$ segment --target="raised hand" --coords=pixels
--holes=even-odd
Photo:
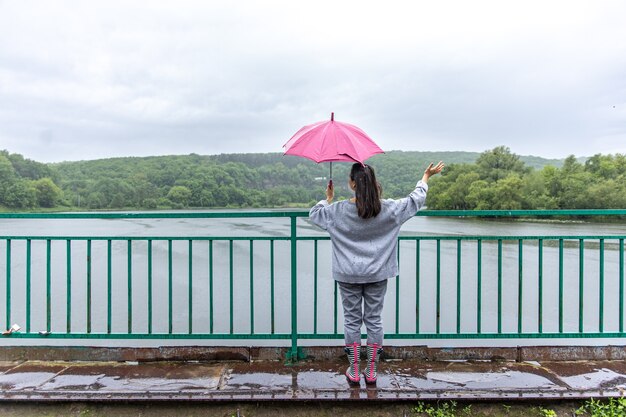
[[[334,186],[332,180],[330,180],[327,186],[326,193],[326,195],[328,203],[331,203],[334,197]]]
[[[437,165],[432,164],[431,162],[424,172],[424,174],[422,180],[423,182],[427,182],[430,177],[437,174],[441,172],[445,165],[441,160]]]

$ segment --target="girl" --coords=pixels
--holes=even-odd
[[[412,217],[424,204],[428,188],[427,183],[431,176],[441,172],[445,164],[440,162],[435,166],[431,163],[425,171],[422,178],[408,197],[398,200],[381,200],[381,189],[372,167],[359,163],[353,164],[347,185],[356,193],[354,198],[331,204],[334,196],[334,188],[331,181],[327,186],[326,199],[319,202],[310,211],[310,220],[330,234],[332,249],[332,273],[339,286],[343,305],[344,319],[345,348],[350,365],[345,374],[350,384],[360,384],[359,362],[361,343],[361,327],[364,322],[367,330],[367,366],[363,374],[367,384],[375,384],[377,377],[377,365],[383,341],[382,312],[388,279],[398,274],[397,249],[399,230],[402,224]]]

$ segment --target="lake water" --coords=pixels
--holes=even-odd
[[[288,237],[290,232],[289,218],[228,218],[218,219],[33,220],[0,219],[1,236],[197,237],[210,236],[237,237]],[[415,333],[418,325],[421,333],[434,333],[437,329],[436,298],[437,250],[435,241],[423,240],[419,248],[419,298],[417,282],[417,247],[414,241],[402,241],[400,248],[400,280],[390,279],[384,312],[385,332]],[[194,333],[227,333],[231,331],[230,302],[230,242],[194,241],[192,247],[191,325]],[[270,242],[255,240],[250,263],[250,241],[233,241],[232,296],[232,329],[234,333],[256,333],[272,332]],[[403,226],[401,234],[409,236],[566,236],[593,235],[620,236],[626,234],[623,224],[559,223],[426,217],[415,217]],[[322,240],[318,245],[317,284],[314,276],[313,241],[300,241],[298,245],[298,326],[301,333],[333,333],[336,327],[342,333],[341,305],[335,322],[334,282],[330,276],[330,243]],[[169,249],[167,240],[157,240],[152,243],[152,333],[169,332]],[[172,333],[189,332],[189,242],[172,241]],[[111,332],[126,333],[128,324],[128,242],[114,240],[111,244]],[[455,333],[457,328],[457,240],[442,241],[440,271],[441,281],[439,329],[441,333]],[[274,246],[274,332],[287,334],[291,329],[290,245],[289,241],[275,241]],[[476,241],[464,241],[461,246],[461,332],[477,332],[478,269]],[[92,242],[91,287],[91,332],[106,332],[108,323],[107,286],[108,273],[107,244],[106,240]],[[516,332],[518,327],[519,246],[516,240],[503,242],[502,283],[502,332]],[[482,244],[481,299],[481,332],[496,332],[498,324],[497,243],[485,240]],[[132,330],[136,333],[148,332],[148,242],[140,240],[132,243]],[[522,253],[522,332],[538,332],[538,304],[538,242],[534,240],[524,243]],[[74,332],[85,332],[87,328],[87,243],[76,239],[71,246],[71,325]],[[67,312],[67,248],[65,240],[51,242],[51,326],[53,332],[65,332]],[[597,240],[585,243],[583,312],[584,332],[597,332],[599,327],[600,253]],[[558,332],[559,251],[555,241],[545,241],[543,252],[543,332]],[[604,269],[604,331],[617,331],[619,323],[619,253],[615,239],[606,240],[602,264]],[[31,332],[46,329],[46,240],[33,240],[31,271]],[[568,240],[564,250],[564,331],[577,332],[579,323],[579,247]],[[11,321],[24,326],[26,318],[26,242],[14,239],[11,243]],[[6,239],[0,241],[0,326],[6,326]],[[298,236],[327,236],[304,218],[298,220]],[[211,301],[209,282],[209,254],[212,253],[213,297]],[[520,341],[475,342],[495,345],[520,344]],[[216,345],[216,341],[192,341],[196,344]],[[445,344],[462,345],[463,341],[452,341]],[[317,288],[317,311],[313,304]],[[36,342],[20,339],[23,344]]]

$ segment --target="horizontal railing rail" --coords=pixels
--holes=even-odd
[[[290,358],[297,358],[300,340],[343,339],[336,283],[330,278],[330,247],[328,235],[300,235],[297,220],[309,216],[305,211],[262,211],[250,212],[117,213],[0,213],[0,222],[7,220],[241,219],[273,218],[286,220],[279,234],[251,236],[217,235],[208,227],[196,236],[166,235],[64,235],[0,233],[1,304],[4,319],[0,321],[7,330],[18,321],[22,330],[7,333],[3,339],[44,339],[248,340],[290,340]],[[624,338],[624,242],[626,235],[597,234],[578,235],[400,235],[399,244],[400,273],[391,283],[386,305],[386,339],[505,339]],[[626,217],[626,210],[594,210],[424,211],[416,215],[429,217]]]
[[[309,212],[301,210],[290,210],[286,211],[261,211],[239,212],[235,211],[189,212],[74,212],[52,213],[0,213],[0,219],[168,219],[177,218],[181,219],[190,218],[239,218],[272,217],[276,218],[285,217],[308,217]],[[609,216],[626,216],[626,209],[554,209],[552,210],[424,210],[417,212],[415,216],[432,217],[544,217],[577,216],[586,217]]]

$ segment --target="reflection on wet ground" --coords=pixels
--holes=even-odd
[[[452,361],[448,362],[394,361],[381,363],[378,383],[374,386],[349,387],[343,374],[347,363],[336,361],[303,362],[289,366],[279,362],[55,362],[25,361],[21,362],[0,362],[0,399],[73,400],[142,400],[169,399],[212,400],[345,400],[403,400],[446,398],[474,399],[551,398],[578,398],[618,396],[626,389],[626,363],[618,361],[553,362],[526,362]]]

